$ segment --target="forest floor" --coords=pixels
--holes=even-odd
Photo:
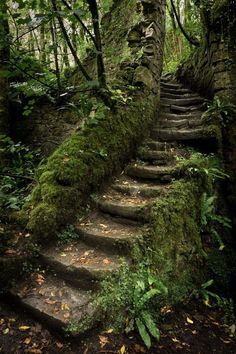
[[[70,340],[47,330],[42,325],[18,308],[14,308],[0,301],[0,353],[7,354],[13,353],[18,354],[24,353],[47,354],[94,354],[99,353],[108,354],[112,353],[123,354],[149,353],[152,354],[156,353],[169,354],[174,353],[213,354],[236,354],[235,324],[228,325],[224,324],[224,317],[221,311],[207,307],[199,302],[192,302],[187,305],[168,310],[159,324],[161,335],[161,339],[159,343],[154,344],[151,350],[146,349],[136,334],[128,335],[116,335],[110,330],[103,332],[96,331],[89,334],[86,338],[82,338],[75,340]]]

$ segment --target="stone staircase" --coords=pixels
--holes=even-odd
[[[39,261],[40,266],[45,270],[39,270],[30,278],[15,284],[11,291],[11,296],[38,317],[55,328],[62,328],[74,320],[81,321],[88,315],[95,318],[87,327],[94,325],[96,321],[96,310],[91,302],[91,296],[99,287],[100,281],[108,274],[117,270],[122,262],[132,263],[130,250],[138,238],[142,236],[143,227],[148,220],[145,211],[150,203],[167,191],[173,178],[176,178],[177,166],[176,157],[186,153],[178,143],[192,144],[196,140],[208,140],[209,136],[205,132],[201,117],[205,107],[205,102],[203,98],[178,84],[164,80],[161,84],[161,112],[149,138],[142,143],[137,152],[137,159],[126,166],[122,174],[115,178],[107,189],[94,198],[95,207],[88,215],[76,225],[78,236],[78,242],[73,244],[59,247],[49,247],[41,251]]]

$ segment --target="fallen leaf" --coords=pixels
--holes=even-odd
[[[24,344],[29,345],[31,342],[31,337],[29,337],[25,338],[25,340],[23,342]]]
[[[5,328],[3,331],[4,336],[5,335],[8,334],[10,330],[8,329],[10,328]]]
[[[124,344],[120,349],[119,353],[120,351],[120,354],[125,354],[126,352],[126,348]]]
[[[60,349],[63,348],[64,344],[60,342],[56,342],[56,346]]]
[[[62,316],[66,319],[68,319],[70,317],[70,313],[68,312],[67,312]]]
[[[186,320],[187,320],[187,323],[192,324],[193,324],[193,322],[188,316]]]
[[[45,302],[46,303],[50,305],[53,305],[58,301],[54,300],[46,299]]]
[[[16,251],[12,249],[9,249],[5,251],[5,254],[8,255],[15,255],[17,252]]]
[[[0,320],[0,325],[4,324],[5,321],[2,317]]]
[[[113,329],[108,329],[108,330],[103,333],[105,333],[109,334],[113,332]]]
[[[65,253],[61,253],[60,256],[62,257],[66,257],[68,255]]]
[[[45,279],[43,275],[41,274],[37,274],[36,277],[35,282],[36,280],[37,284],[42,285],[44,283]]]
[[[106,264],[110,264],[111,263],[109,259],[108,260],[107,258],[103,260],[103,263]]]
[[[234,324],[230,326],[229,329],[232,335],[233,334],[234,336],[236,329],[236,325]]]
[[[100,334],[99,339],[99,340],[101,348],[102,348],[107,344],[109,343],[108,337],[104,336],[101,336]]]
[[[43,296],[45,295],[46,290],[42,288],[38,290],[40,291],[38,293]]]
[[[177,338],[173,337],[175,338],[171,338],[174,343],[180,343],[180,342]]]
[[[70,308],[67,303],[62,303],[61,306],[61,310],[66,311],[70,311]]]
[[[140,344],[135,344],[134,347],[135,352],[138,353],[146,353],[146,352],[145,348],[139,345]]]
[[[29,326],[21,325],[23,326],[19,326],[19,330],[24,331],[31,329],[30,328],[30,326]]]

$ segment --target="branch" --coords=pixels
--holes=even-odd
[[[37,181],[33,178],[28,176],[23,176],[15,174],[9,173],[0,173],[0,176],[4,176],[3,177],[7,176],[16,178],[28,180],[32,182],[33,182]]]
[[[23,37],[29,33],[40,27],[43,23],[44,21],[44,24],[46,24],[50,22],[51,18],[51,15],[50,18],[46,21],[43,20],[43,21],[42,21],[36,26],[32,28],[31,28],[19,36],[17,36],[13,42],[14,43],[19,40],[19,39]]]
[[[180,29],[186,39],[193,45],[199,47],[200,45],[199,41],[196,39],[191,38],[186,32],[183,27],[179,18],[174,2],[174,0],[171,0],[171,3],[175,16]]]
[[[61,30],[66,41],[74,58],[76,63],[86,79],[86,80],[91,81],[92,81],[90,77],[85,69],[82,64],[76,53],[75,49],[74,49],[72,44],[68,35],[65,27],[61,16],[59,12],[56,4],[56,0],[51,0],[53,8],[56,14]]]
[[[87,32],[89,36],[93,42],[97,51],[100,49],[98,47],[96,41],[93,35],[84,23],[80,18],[74,11],[70,5],[65,1],[67,0],[62,0],[62,3],[66,6],[68,10],[72,11],[74,16],[78,21],[86,32]]]
[[[101,88],[107,88],[106,82],[105,69],[103,58],[102,44],[100,31],[99,22],[99,14],[96,0],[87,0],[89,7],[90,12],[92,16],[93,25],[95,38],[97,46],[97,64],[98,76],[98,80],[101,86]]]

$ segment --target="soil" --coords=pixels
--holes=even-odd
[[[150,350],[146,349],[136,333],[132,333],[128,335],[115,335],[111,330],[90,332],[86,337],[78,339],[70,339],[48,330],[39,323],[22,309],[0,302],[0,353],[7,354],[13,353],[16,354],[26,353],[47,354],[85,354],[108,353],[126,354],[147,353],[152,354],[156,353],[167,354],[175,353],[212,354],[236,354],[235,321],[231,320],[227,326],[224,322],[224,317],[221,311],[206,306],[199,302],[192,302],[187,305],[175,308],[163,308],[163,314],[158,325],[161,332],[161,338],[159,343],[153,343],[153,347]]]

